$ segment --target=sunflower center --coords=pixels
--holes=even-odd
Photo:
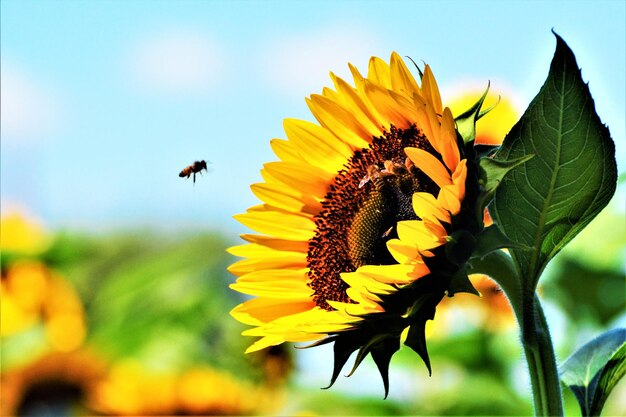
[[[307,258],[310,279],[309,285],[314,291],[313,300],[321,309],[334,310],[326,301],[352,302],[346,293],[348,286],[339,276],[344,272],[351,272],[364,265],[386,265],[396,263],[386,246],[388,240],[397,237],[396,227],[397,221],[417,219],[412,207],[412,196],[416,191],[429,192],[435,196],[439,189],[433,181],[407,159],[404,151],[405,147],[418,147],[440,158],[439,154],[435,151],[421,131],[414,126],[407,129],[398,129],[393,126],[384,135],[373,139],[369,147],[355,152],[335,178],[322,204],[322,209],[316,216],[316,235],[310,240]]]

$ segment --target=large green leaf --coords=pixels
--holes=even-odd
[[[595,106],[587,85],[583,81],[573,53],[562,39],[556,34],[557,46],[546,82],[521,118],[506,137],[502,146],[495,156],[498,161],[513,161],[534,153],[534,158],[515,168],[504,179],[497,190],[490,211],[503,231],[512,240],[533,250],[512,249],[512,254],[529,285],[536,285],[539,276],[549,261],[604,208],[615,191],[617,176],[614,145],[608,129],[601,121],[595,110]]]
[[[579,403],[583,416],[599,416],[603,406],[610,392],[626,372],[626,329],[621,328],[609,331],[586,344],[569,357],[560,367],[560,378],[574,393]]]

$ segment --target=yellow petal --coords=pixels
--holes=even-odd
[[[451,185],[449,186],[445,186],[440,189],[439,194],[437,200],[442,208],[449,212],[453,215],[456,215],[460,210],[461,204],[458,195],[458,191],[455,185]]]
[[[301,158],[296,149],[294,149],[293,145],[282,139],[272,139],[270,142],[271,148],[278,158],[284,161],[301,162]]]
[[[431,106],[425,102],[423,98],[417,95],[414,95],[413,100],[416,110],[416,124],[417,126],[427,138],[429,142],[435,150],[435,151],[440,152],[439,138],[440,126],[438,119]]]
[[[306,253],[308,250],[308,242],[279,239],[262,235],[248,234],[243,234],[239,236],[247,242],[260,245],[271,249],[283,251],[289,251]]]
[[[272,281],[272,282],[283,281],[290,281],[302,283],[307,283],[309,279],[308,273],[309,269],[307,268],[303,268],[295,270],[283,269],[267,269],[255,271],[241,276],[237,279],[237,283],[262,283]]]
[[[331,73],[331,76],[344,105],[350,110],[369,133],[372,136],[378,136],[382,135],[383,131],[382,127],[383,123],[382,118],[371,104],[359,95],[356,89],[350,86],[347,82]]]
[[[424,71],[422,79],[422,95],[430,102],[434,109],[437,114],[442,114],[442,103],[438,86],[429,65],[426,65]]]
[[[368,75],[368,79],[378,84],[382,87],[386,89],[391,89],[392,87],[391,81],[390,68],[388,64],[383,60],[377,57],[373,57],[369,59]]]
[[[453,174],[452,177],[453,183],[456,185],[463,186],[463,191],[465,187],[464,187],[466,179],[467,173],[467,159],[462,159]],[[459,197],[462,199],[463,197],[464,196]]]
[[[387,248],[392,255],[399,263],[404,264],[409,264],[419,259],[421,262],[421,257],[419,253],[418,248],[414,243],[402,241],[398,239],[392,239],[387,242]]]
[[[447,237],[447,232],[445,228],[437,221],[426,218],[423,221],[426,227],[434,236],[438,237],[439,243],[444,244]]]
[[[443,160],[450,171],[454,172],[460,160],[459,148],[457,142],[454,120],[451,112],[448,107],[444,111],[441,123],[439,139],[440,149],[439,151]]]
[[[434,234],[431,229],[429,229],[424,221],[403,221],[398,223],[398,235],[403,242],[409,243],[415,245],[420,253],[437,247],[441,245],[441,238],[438,234]]]
[[[268,298],[254,298],[236,306],[229,314],[244,324],[254,325],[258,325],[276,320],[281,317],[307,311],[316,306],[312,300],[305,301],[301,300],[273,299]]]
[[[243,244],[230,247],[225,251],[234,256],[248,258],[252,258],[256,257],[263,258],[271,257],[275,255],[280,255],[287,251],[287,249],[279,249],[273,248],[258,244]],[[308,245],[307,241],[302,243],[304,243]]]
[[[281,317],[268,324],[265,329],[269,333],[279,333],[286,334],[290,341],[297,341],[310,340],[310,333],[317,333],[319,338],[330,332],[344,329],[351,326],[346,321],[345,315],[340,313],[323,310],[318,307],[315,307],[310,310],[295,314]]]
[[[252,259],[246,259],[235,262],[228,267],[228,271],[237,276],[252,272],[260,268],[286,268],[299,269],[307,266],[306,258],[306,254],[303,254],[291,252],[284,252],[280,255],[272,258]]]
[[[260,351],[267,348],[271,346],[275,346],[281,344],[285,342],[284,338],[276,336],[265,336],[255,342],[245,350],[246,354],[255,352]]]
[[[355,66],[349,63],[348,65],[354,80],[355,87],[360,93],[364,93],[364,81],[365,79],[358,70]]]
[[[311,195],[307,194],[273,183],[258,183],[251,186],[252,192],[261,200],[272,206],[288,211],[296,213],[301,212],[307,213],[313,215],[317,214],[321,209],[321,199]]]
[[[416,123],[418,117],[417,113],[417,109],[414,105],[414,102],[410,99],[401,94],[391,90],[389,90],[389,95],[398,105],[404,109],[404,117],[408,125],[412,125]]]
[[[285,131],[289,140],[299,152],[302,156],[302,158],[312,165],[331,173],[335,174],[342,169],[347,160],[352,156],[352,150],[348,145],[338,140],[325,128],[309,122],[293,119],[285,119],[283,125]]]
[[[386,284],[406,284],[414,281],[426,275],[430,272],[427,266],[423,263],[415,263],[411,265],[405,265],[399,264],[379,266],[380,265],[371,265],[360,267],[357,271],[361,274]]]
[[[415,94],[420,94],[420,90],[414,78],[399,55],[394,51],[391,56],[390,65],[391,81],[394,91],[399,92],[410,98]]]
[[[327,192],[328,187],[334,175],[308,164],[288,162],[272,162],[264,164],[264,169],[274,178],[283,184],[288,186],[305,194],[311,195],[322,199]]]
[[[418,168],[424,172],[429,177],[440,187],[451,184],[452,182],[450,175],[442,163],[438,159],[428,152],[418,148],[404,148],[407,155],[415,165]]]
[[[379,85],[366,80],[365,81],[365,93],[372,104],[384,119],[388,121],[384,128],[388,129],[390,123],[399,128],[406,128],[412,124],[407,116],[407,107],[400,104],[391,96],[389,90],[383,88]]]
[[[292,215],[280,212],[251,212],[232,216],[237,220],[251,229],[263,234],[285,239],[300,240],[308,240],[314,236],[316,227],[314,221],[308,218],[297,215]]]
[[[422,219],[435,218],[450,223],[450,216],[448,212],[440,206],[439,202],[432,194],[424,192],[415,192],[412,197],[412,205],[416,215]]]
[[[265,281],[261,282],[242,280],[240,277],[237,282],[228,286],[232,289],[245,294],[261,297],[276,299],[303,300],[310,299],[314,291],[304,282],[289,280],[283,280]]]
[[[322,126],[326,128],[336,136],[338,140],[345,142],[354,149],[360,149],[368,146],[371,139],[371,135],[357,120],[351,113],[342,106],[320,95],[311,95],[306,101],[312,113]]]

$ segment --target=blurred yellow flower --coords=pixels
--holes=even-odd
[[[126,415],[144,414],[148,415],[174,413],[176,400],[175,395],[175,378],[171,374],[148,372],[138,361],[124,360],[113,365],[104,381],[95,389],[93,398],[95,408],[100,411],[111,414]]]
[[[7,214],[0,217],[0,250],[4,251],[17,252],[23,254],[34,254],[43,252],[49,245],[51,240],[49,235],[34,217],[24,214],[23,210],[16,210],[10,209]]]
[[[26,261],[22,260],[10,265],[2,276],[0,284],[0,293],[2,300],[0,307],[0,336],[6,338],[28,329],[40,323],[44,325],[47,340],[52,350],[64,352],[68,352],[77,348],[83,343],[86,333],[84,313],[80,299],[72,287],[64,278],[50,270],[40,262],[30,260]]]
[[[481,274],[469,275],[473,287],[480,292],[480,298],[466,293],[458,293],[451,299],[446,297],[440,304],[438,312],[438,327],[430,326],[427,334],[432,337],[444,337],[450,333],[458,322],[458,318],[461,313],[471,325],[484,330],[495,332],[513,330],[516,324],[515,317],[508,300],[504,293],[496,283],[487,276]]]
[[[69,353],[53,352],[25,366],[17,368],[7,372],[3,372],[0,378],[2,386],[0,393],[0,415],[29,415],[35,410],[31,407],[36,407],[40,410],[44,407],[48,410],[59,410],[61,406],[65,409],[77,406],[86,410],[89,394],[100,379],[104,375],[105,365],[101,360],[91,352],[79,350]]]
[[[120,415],[167,415],[174,414],[197,415],[247,415],[265,411],[275,398],[271,392],[236,379],[228,374],[205,367],[195,368],[181,373],[170,371],[157,371],[149,369],[137,360],[127,359],[114,365],[106,377],[94,391],[93,402],[95,409],[103,413]]]
[[[469,277],[475,287],[481,294],[481,299],[471,298],[471,302],[476,303],[482,311],[482,321],[487,329],[492,330],[509,330],[515,328],[515,317],[509,302],[501,288],[495,282],[485,275],[477,274]],[[466,297],[469,302],[471,297]]]

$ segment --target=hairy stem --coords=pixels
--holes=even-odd
[[[469,273],[480,273],[487,274],[499,284],[505,293],[517,318],[521,334],[521,339],[529,369],[536,416],[563,416],[563,409],[559,377],[552,342],[544,313],[539,300],[534,291],[534,285],[524,285],[520,272],[509,255],[501,251],[495,251],[485,256],[471,259],[467,271]]]
[[[522,341],[528,366],[532,386],[535,414],[537,416],[563,416],[563,408],[559,378],[554,351],[547,323],[538,297],[535,295],[525,298],[522,321],[520,321],[522,333]]]

